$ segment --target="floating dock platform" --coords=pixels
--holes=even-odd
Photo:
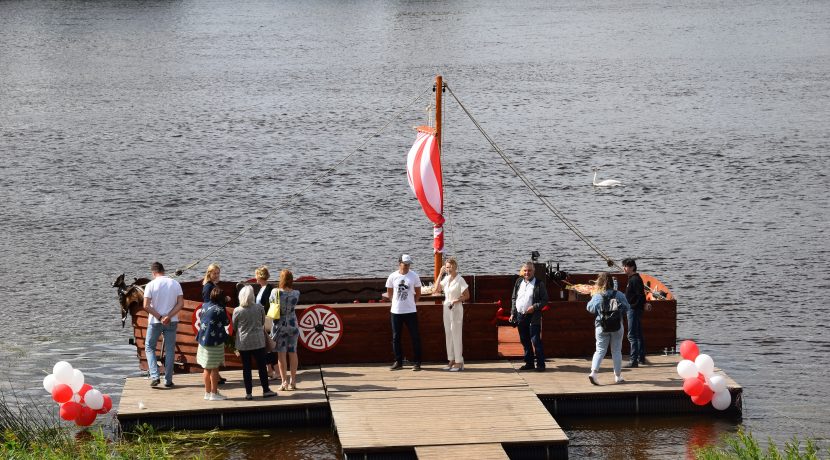
[[[650,356],[648,365],[622,371],[626,383],[614,385],[610,359],[604,360],[600,373],[600,386],[591,385],[587,377],[590,359],[549,359],[546,372],[522,372],[517,369],[524,363],[506,360],[468,363],[463,372],[446,372],[441,365],[427,363],[419,373],[407,367],[393,372],[380,365],[322,365],[299,371],[297,391],[281,391],[276,398],[262,399],[255,371],[253,401],[247,401],[240,371],[222,371],[228,382],[221,390],[229,399],[222,401],[205,401],[201,374],[176,374],[174,388],[150,388],[147,378],[127,378],[117,413],[118,421],[126,431],[141,422],[160,429],[260,428],[286,426],[332,425],[336,431],[346,459],[418,459],[458,457],[457,452],[480,459],[515,458],[567,458],[568,439],[554,417],[580,415],[633,415],[717,412],[709,405],[696,407],[682,391],[682,380],[675,374],[679,356]],[[732,405],[724,414],[741,417],[742,388],[727,376],[728,386],[732,395]]]

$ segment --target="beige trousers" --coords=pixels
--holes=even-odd
[[[443,315],[448,361],[452,361],[463,365],[462,344],[463,305],[458,301],[451,310],[445,305],[443,308]]]

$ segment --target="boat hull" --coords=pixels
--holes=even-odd
[[[324,351],[314,351],[301,343],[298,351],[300,364],[339,364],[391,362],[393,358],[391,343],[390,305],[381,298],[385,290],[385,278],[318,280],[295,283],[295,288],[301,292],[301,305],[296,306],[299,319],[310,308],[321,305],[336,312],[340,322],[339,340]],[[504,318],[509,312],[512,287],[517,277],[513,275],[476,275],[465,277],[470,287],[471,299],[465,306],[463,325],[463,353],[466,360],[491,360],[506,357],[519,358],[516,346],[510,347],[499,343],[499,328],[511,328]],[[587,357],[593,354],[595,346],[593,316],[586,311],[588,296],[580,295],[554,280],[548,280],[549,310],[544,314],[542,334],[546,357]],[[676,344],[677,302],[663,284],[651,276],[643,275],[644,282],[652,288],[665,293],[665,300],[648,299],[652,309],[644,313],[643,327],[647,353],[660,353]],[[179,316],[175,360],[175,372],[201,372],[195,358],[197,347],[193,325],[194,312],[201,304],[201,282],[182,282],[185,305]],[[418,317],[424,361],[440,362],[447,359],[446,353],[442,306],[439,297],[424,296],[418,306]],[[134,308],[131,312],[135,346],[141,370],[148,370],[144,344],[147,333],[147,312]],[[241,360],[229,349],[225,356],[224,368],[241,369]],[[586,283],[596,275],[590,274],[570,274],[568,281],[575,284]],[[408,331],[404,331],[402,340],[405,357],[412,356]],[[235,292],[239,284],[224,282],[219,285],[227,292]],[[625,275],[614,275],[620,285],[625,286]],[[163,346],[159,343],[156,348],[157,355],[161,355]],[[502,330],[502,339],[511,333]],[[629,344],[624,340],[624,352]]]

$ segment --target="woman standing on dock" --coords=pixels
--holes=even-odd
[[[593,385],[598,385],[598,373],[602,359],[605,357],[610,343],[615,379],[615,383],[625,382],[621,374],[622,352],[621,354],[624,331],[622,323],[622,318],[630,308],[629,304],[624,294],[614,289],[612,278],[606,273],[600,273],[592,290],[593,296],[587,305],[587,310],[595,316],[595,326],[596,348],[593,357],[589,379]],[[618,311],[612,324],[603,328],[603,316],[608,317],[614,310]],[[618,319],[620,325],[615,325]]]
[[[207,303],[211,301],[211,293],[214,288],[217,288],[220,280],[221,268],[217,263],[211,263],[207,268],[202,283],[203,284],[202,293],[203,303]],[[218,382],[220,385],[226,383],[226,379],[222,377],[218,373],[218,368],[217,373]],[[225,296],[224,301],[221,305],[226,306],[231,300],[231,296]]]
[[[210,293],[209,302],[203,304],[199,330],[197,334],[198,347],[197,352],[197,362],[203,369],[205,392],[204,399],[214,401],[227,399],[218,392],[219,375],[218,368],[222,363],[224,358],[224,344],[228,336],[225,328],[229,323],[225,306],[225,293],[219,288],[214,288]]]
[[[467,283],[458,273],[458,265],[455,258],[450,257],[442,267],[439,273],[439,278],[446,274],[437,286],[436,293],[444,292],[445,298],[443,305],[443,319],[445,331],[448,366],[443,369],[454,372],[462,371],[464,367],[464,360],[462,354],[462,329],[464,312],[462,302],[469,300],[469,292]]]
[[[239,294],[239,306],[234,309],[233,316],[233,323],[236,329],[235,340],[236,348],[239,352],[243,367],[243,378],[246,391],[245,400],[252,400],[252,373],[251,358],[255,359],[263,392],[263,399],[277,395],[269,389],[268,376],[266,367],[265,338],[263,331],[265,316],[265,310],[261,305],[255,302],[253,287],[248,285],[243,287]]]
[[[256,297],[256,303],[260,304],[266,312],[269,307],[269,299],[273,288],[268,282],[270,275],[268,267],[263,265],[255,270],[255,278],[257,283],[260,287]],[[275,380],[278,374],[277,367],[277,354],[275,351],[269,352],[266,348],[266,361],[270,380]],[[270,330],[273,325],[270,318],[266,318],[265,326]]]
[[[280,307],[280,318],[274,321],[271,336],[277,343],[276,350],[278,354],[279,370],[282,383],[280,387],[282,391],[296,389],[296,373],[298,365],[297,348],[299,333],[295,311],[299,298],[300,292],[293,289],[293,273],[285,268],[280,273],[278,289],[272,291],[270,298],[271,302],[277,301],[277,295]],[[287,377],[290,369],[290,379]]]

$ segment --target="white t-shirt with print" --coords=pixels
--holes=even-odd
[[[176,304],[178,296],[183,295],[182,288],[178,282],[166,276],[159,276],[148,283],[145,288],[144,297],[150,299],[150,304],[161,316],[165,316],[172,311]],[[149,320],[151,324],[161,322],[154,316],[150,315]],[[179,318],[173,317],[170,322],[177,322]]]
[[[419,276],[413,270],[409,270],[405,275],[397,271],[389,275],[386,284],[386,288],[393,288],[393,295],[391,301],[391,312],[397,314],[416,313],[415,294],[415,288],[422,286]]]

